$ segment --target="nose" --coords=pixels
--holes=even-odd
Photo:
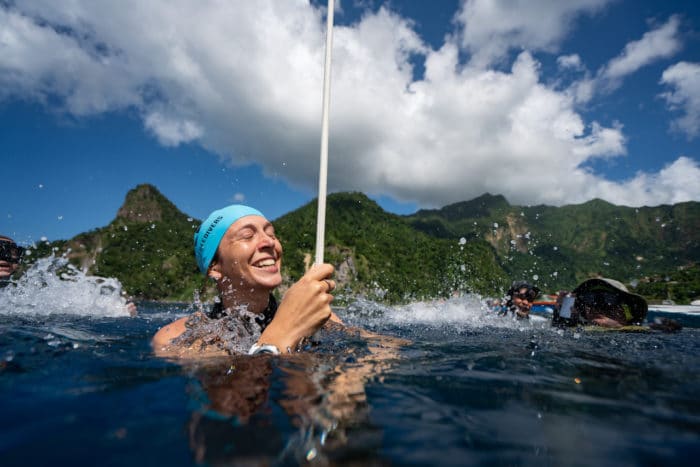
[[[260,249],[265,248],[274,247],[276,238],[272,236],[263,231],[261,234],[260,241],[258,245],[259,250]]]

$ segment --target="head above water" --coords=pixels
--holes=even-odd
[[[7,280],[17,269],[25,250],[24,248],[17,245],[11,237],[4,236],[0,236],[0,280]]]
[[[219,245],[223,237],[230,226],[238,220],[246,216],[256,216],[265,217],[261,212],[251,207],[243,205],[232,205],[213,211],[202,223],[194,235],[194,251],[197,264],[202,274],[206,275],[210,265],[216,254]]]
[[[576,300],[575,305],[579,311],[581,317],[587,321],[591,321],[599,317],[609,318],[623,325],[644,322],[648,309],[647,301],[642,297],[629,292],[627,288],[620,282],[609,278],[591,278],[578,285],[573,291]]]
[[[521,294],[525,295],[521,298],[525,298],[532,302],[540,293],[540,289],[533,285],[525,281],[514,281],[506,294],[512,298],[517,295]]]

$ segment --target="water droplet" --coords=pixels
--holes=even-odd
[[[309,461],[313,460],[317,455],[317,450],[314,448],[313,448],[309,450],[306,455],[306,460]]]

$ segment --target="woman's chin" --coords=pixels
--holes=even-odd
[[[269,289],[271,291],[280,285],[282,281],[282,276],[279,273],[265,277],[257,277],[256,283],[261,287]]]

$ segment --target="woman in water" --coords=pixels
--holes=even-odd
[[[24,248],[20,247],[9,237],[0,235],[0,283],[6,283],[17,270],[23,254],[24,252]]]
[[[539,296],[540,290],[536,287],[524,281],[514,281],[507,293],[508,297],[504,311],[502,313],[504,316],[509,311],[519,319],[529,319],[529,314],[535,299]]]
[[[304,339],[311,336],[329,320],[341,323],[330,307],[335,282],[329,278],[335,270],[331,264],[314,265],[305,275],[286,292],[278,307],[271,292],[282,283],[281,269],[282,247],[273,226],[259,211],[245,205],[232,205],[211,213],[193,236],[196,261],[201,272],[216,282],[220,299],[208,314],[199,312],[160,328],[151,341],[157,355],[174,356],[226,355],[240,353],[290,353],[304,343]]]
[[[346,328],[330,309],[335,282],[329,278],[335,269],[329,264],[315,265],[287,291],[278,306],[271,292],[282,282],[281,269],[282,247],[270,222],[257,210],[241,205],[233,205],[214,212],[206,219],[195,234],[195,256],[201,272],[216,281],[219,300],[209,313],[198,312],[165,326],[155,334],[152,342],[157,355],[180,357],[227,356],[222,366],[217,359],[196,362],[195,374],[199,382],[194,388],[201,389],[206,397],[194,397],[201,405],[192,415],[189,426],[190,442],[199,463],[240,462],[245,459],[257,464],[274,463],[275,457],[270,458],[270,447],[279,441],[279,431],[247,426],[248,420],[263,407],[281,406],[304,434],[296,442],[280,443],[281,456],[300,450],[305,461],[312,445],[320,457],[324,450],[343,449],[346,428],[367,422],[367,404],[364,386],[366,380],[387,370],[398,355],[402,340]],[[297,352],[304,340],[323,326],[325,337],[335,341],[331,352]],[[294,354],[277,362],[261,355],[249,357],[240,354],[257,354],[262,352]],[[251,432],[266,438],[266,443],[249,443]],[[275,388],[273,381],[279,381],[284,389]],[[341,323],[331,327],[329,322]]]

